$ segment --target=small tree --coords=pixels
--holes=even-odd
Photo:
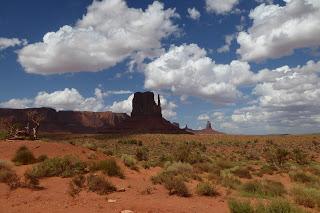
[[[40,126],[41,123],[44,119],[44,115],[35,111],[30,111],[27,113],[28,119],[28,123],[26,127],[25,128],[29,135],[33,140],[36,140],[38,137],[38,133]],[[28,126],[31,124],[29,123],[32,123],[32,127]]]

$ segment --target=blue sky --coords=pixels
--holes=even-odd
[[[18,108],[35,107],[52,107],[58,110],[79,110],[131,112],[132,92],[149,90],[162,94],[164,115],[170,120],[196,129],[204,126],[207,120],[211,120],[216,129],[230,133],[255,134],[288,133],[311,133],[320,131],[320,80],[320,51],[320,4],[318,0],[226,0],[161,1],[141,0],[106,0],[102,1],[82,0],[33,0],[28,1],[6,0],[0,2],[0,69],[2,75],[0,81],[0,107]]]

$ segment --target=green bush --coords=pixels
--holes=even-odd
[[[295,162],[301,165],[305,165],[309,163],[309,161],[308,154],[300,149],[294,149],[292,152],[292,157]]]
[[[242,191],[250,195],[265,197],[269,196],[270,197],[281,196],[286,193],[286,191],[282,183],[274,181],[269,180],[259,181],[255,180],[243,184],[241,190],[242,188]]]
[[[121,160],[122,158],[122,160],[125,165],[126,166],[133,170],[137,170],[138,172],[139,168],[137,167],[137,163],[136,159],[129,155],[122,155]]]
[[[216,196],[220,194],[216,191],[216,190],[210,183],[206,182],[202,182],[198,184],[197,183],[196,191],[198,195],[205,196]]]
[[[251,202],[245,201],[238,201],[233,199],[228,202],[230,211],[232,213],[303,213],[305,212],[301,209],[294,206],[287,201],[282,199],[272,200],[270,201],[272,202],[265,203],[261,203],[255,206],[250,203]]]
[[[313,208],[317,207],[320,208],[320,190],[318,190],[314,188],[301,187],[297,186],[299,187],[294,187],[292,190],[292,192],[294,199],[297,204],[302,205],[306,207]]]
[[[37,158],[37,162],[42,162],[48,159],[48,156],[46,155],[41,155]]]
[[[32,152],[25,146],[21,146],[16,152],[16,153],[13,159],[11,160],[17,165],[25,165],[32,164],[36,162],[36,160]]]
[[[110,182],[103,177],[104,176],[99,176],[90,174],[87,178],[87,182],[89,191],[95,192],[101,195],[107,194],[111,192],[113,192],[117,190],[115,186]]]
[[[243,201],[238,201],[233,199],[228,202],[229,209],[231,213],[255,213],[254,207],[249,203],[251,202]]]
[[[79,194],[83,187],[84,187],[86,179],[85,176],[81,175],[76,175],[78,176],[73,177],[71,181],[69,183],[69,189],[68,191],[71,196],[74,197]]]
[[[179,161],[192,164],[196,163],[203,162],[206,160],[206,156],[204,154],[206,148],[203,144],[194,142],[186,142],[182,143],[179,143],[174,151],[173,156],[175,161],[179,162]]]
[[[315,180],[317,179],[312,176],[302,171],[291,171],[290,173],[289,171],[289,176],[292,181],[303,183],[311,183],[317,181]]]
[[[31,172],[30,170],[31,175],[32,175],[39,178],[44,177],[60,176],[63,177],[71,177],[78,174],[82,174],[85,173],[86,165],[85,163],[76,158],[68,156],[66,156],[61,158],[59,157],[48,159],[32,167]]]
[[[138,161],[147,161],[149,158],[149,152],[148,148],[144,147],[138,147],[136,150],[136,157]]]
[[[251,179],[252,177],[248,168],[238,167],[238,168],[232,171],[232,173],[236,176],[241,177],[239,178],[244,178]]]
[[[221,171],[220,174],[220,181],[223,186],[231,189],[238,189],[241,185],[241,181],[231,173],[227,171]]]
[[[287,201],[282,199],[278,199],[280,200],[273,200],[269,203],[265,204],[259,204],[257,207],[255,211],[257,213],[303,213],[304,211],[294,206]]]
[[[128,139],[130,140],[119,140],[118,142],[119,144],[128,145],[137,145],[142,146],[143,145],[142,141],[137,140],[133,139]]]
[[[93,143],[91,143],[87,142],[82,145],[82,146],[91,150],[96,151],[97,149],[97,145]]]
[[[283,167],[285,163],[289,160],[289,154],[290,154],[288,150],[277,147],[273,147],[275,148],[268,149],[266,153],[266,158],[267,162],[268,162],[272,165],[278,167]]]
[[[186,197],[190,196],[189,190],[188,189],[186,185],[181,177],[172,176],[168,178],[166,178],[164,184],[165,188],[169,190],[169,194],[171,195],[175,194],[182,197]]]
[[[101,171],[109,176],[116,176],[122,178],[124,178],[124,175],[121,169],[118,165],[114,159],[106,159],[108,160],[104,160],[97,162],[99,163],[95,163],[91,166],[90,170],[93,171],[101,170]]]
[[[0,140],[4,140],[4,139],[8,138],[8,132],[4,131],[0,131]]]

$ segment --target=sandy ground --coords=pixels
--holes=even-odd
[[[85,213],[89,213],[102,212],[106,213],[120,212],[124,210],[130,210],[136,213],[190,213],[222,213],[229,212],[225,196],[225,192],[221,191],[221,196],[211,198],[198,196],[193,192],[192,197],[187,198],[183,198],[175,196],[169,196],[167,191],[163,186],[159,185],[154,186],[150,181],[150,177],[160,171],[160,168],[155,168],[148,170],[141,169],[140,172],[130,170],[121,165],[124,169],[126,178],[124,180],[117,178],[108,178],[119,188],[125,187],[126,192],[117,192],[102,196],[92,192],[82,191],[76,198],[72,198],[68,193],[68,184],[70,179],[57,177],[41,179],[40,184],[46,189],[38,191],[20,188],[16,190],[10,191],[7,185],[0,183],[0,213],[41,213],[47,212],[58,213],[70,212]],[[0,159],[10,161],[19,147],[25,145],[37,156],[45,154],[51,157],[58,156],[73,155],[77,156],[83,160],[88,160],[93,151],[82,147],[74,146],[69,144],[26,141],[13,141],[15,142],[0,141]],[[19,176],[23,176],[24,171],[31,166],[20,166],[14,168]],[[106,158],[103,154],[96,152],[97,159],[102,159]],[[151,187],[152,194],[144,194],[143,191]],[[190,189],[194,188],[196,183],[188,183]],[[111,204],[108,199],[116,200]]]

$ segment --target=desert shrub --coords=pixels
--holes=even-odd
[[[85,163],[76,158],[70,156],[66,156],[64,157],[58,157],[47,159],[44,161],[32,167],[30,173],[34,176],[39,178],[44,177],[60,176],[63,177],[71,177],[78,174],[82,174],[85,173],[86,165]]]
[[[220,194],[216,191],[216,189],[212,186],[213,185],[207,182],[202,182],[198,184],[197,183],[196,191],[198,195],[205,196],[216,196]]]
[[[82,146],[91,150],[96,151],[97,149],[97,145],[93,143],[91,143],[87,142],[82,145]]]
[[[111,192],[113,192],[117,190],[115,186],[110,182],[103,177],[104,176],[99,176],[90,174],[87,178],[87,182],[89,191],[95,192],[101,195],[107,194]]]
[[[289,176],[292,181],[303,183],[311,183],[316,181],[315,177],[314,177],[311,175],[301,171],[291,171],[290,173],[289,171]]]
[[[233,200],[229,200],[228,204],[230,212],[233,213],[253,213],[255,212],[254,207],[249,203],[251,202],[245,201],[240,201],[232,199]]]
[[[228,160],[224,159],[219,159],[219,160],[215,162],[218,168],[219,166],[220,170],[230,169],[234,167],[235,165],[234,163]]]
[[[256,174],[256,175],[261,177],[265,174],[267,174],[272,175],[276,169],[274,166],[268,164],[264,164],[266,165],[263,165],[260,169]]]
[[[147,161],[149,157],[149,152],[148,148],[144,147],[138,147],[136,150],[136,154],[135,154],[138,161]]]
[[[243,184],[241,188],[244,193],[251,195],[265,197],[267,196],[272,197],[278,196],[282,196],[286,191],[282,183],[274,181],[269,180],[259,181],[255,180]]]
[[[129,155],[125,155],[124,153],[121,158],[123,162],[125,165],[126,166],[133,170],[137,170],[138,171],[139,169],[137,165],[137,162],[135,158]]]
[[[248,168],[240,167],[239,167],[232,171],[233,174],[238,177],[243,178],[251,179],[252,177]]]
[[[266,158],[267,162],[268,162],[273,165],[277,167],[283,167],[286,162],[288,161],[289,157],[289,151],[285,149],[277,147],[273,147],[275,148],[268,149],[266,153]]]
[[[101,170],[101,171],[109,176],[116,176],[122,178],[124,178],[124,175],[121,169],[118,165],[114,159],[106,159],[108,160],[103,160],[93,164],[92,166],[91,164],[90,170],[93,171]]]
[[[26,170],[24,174],[25,182],[25,183],[28,188],[32,188],[35,189],[40,188],[39,185],[39,178],[34,175],[29,168],[28,170]]]
[[[78,176],[73,177],[71,181],[69,183],[69,188],[68,193],[73,197],[74,197],[79,194],[83,187],[84,187],[86,179],[85,176],[81,175],[76,175]]]
[[[129,139],[131,140],[119,140],[118,142],[119,144],[128,145],[135,145],[142,146],[143,145],[142,141],[133,139]]]
[[[305,165],[309,163],[309,160],[308,155],[305,151],[304,153],[301,149],[294,149],[292,152],[292,157],[295,162],[301,165]]]
[[[0,140],[4,140],[4,139],[8,138],[8,132],[6,131],[0,131]]]
[[[169,194],[171,195],[175,194],[182,197],[186,197],[190,196],[189,190],[188,189],[186,185],[183,180],[183,178],[174,176],[169,176],[171,177],[166,178],[164,184],[165,187],[168,191],[169,189]]]
[[[36,162],[36,160],[32,152],[25,146],[21,146],[16,152],[16,153],[13,159],[11,160],[17,165],[25,165],[32,164]]]
[[[41,155],[37,158],[37,162],[42,162],[46,160],[47,158],[48,160],[48,156],[46,155]]]
[[[0,160],[0,182],[3,183],[7,184],[10,188],[11,189],[15,189],[19,187],[20,185],[20,180],[15,172],[12,170],[10,165],[5,161]]]
[[[171,164],[166,165],[164,170],[155,176],[154,175],[151,179],[154,184],[161,184],[165,182],[169,178],[176,177],[174,176],[179,176],[185,181],[191,178],[196,178],[194,173],[193,172],[193,168],[190,164],[186,163],[178,162],[174,162]]]
[[[241,185],[241,181],[231,173],[229,172],[231,171],[221,171],[220,176],[220,181],[223,186],[231,189],[236,189],[240,187]]]
[[[175,161],[180,161],[182,162],[194,164],[195,163],[204,162],[206,159],[206,155],[205,157],[204,153],[206,149],[204,145],[200,143],[192,142],[185,142],[183,143],[179,143],[174,151],[173,156]]]
[[[272,200],[271,202],[266,204],[262,204],[260,203],[255,210],[256,213],[303,213],[304,211],[292,205],[292,204],[285,200],[281,199],[275,199],[277,200]]]
[[[308,188],[299,186],[292,188],[292,194],[296,203],[300,205],[302,205],[306,207],[313,208],[317,207],[320,208],[320,190],[318,190],[314,188]]]

